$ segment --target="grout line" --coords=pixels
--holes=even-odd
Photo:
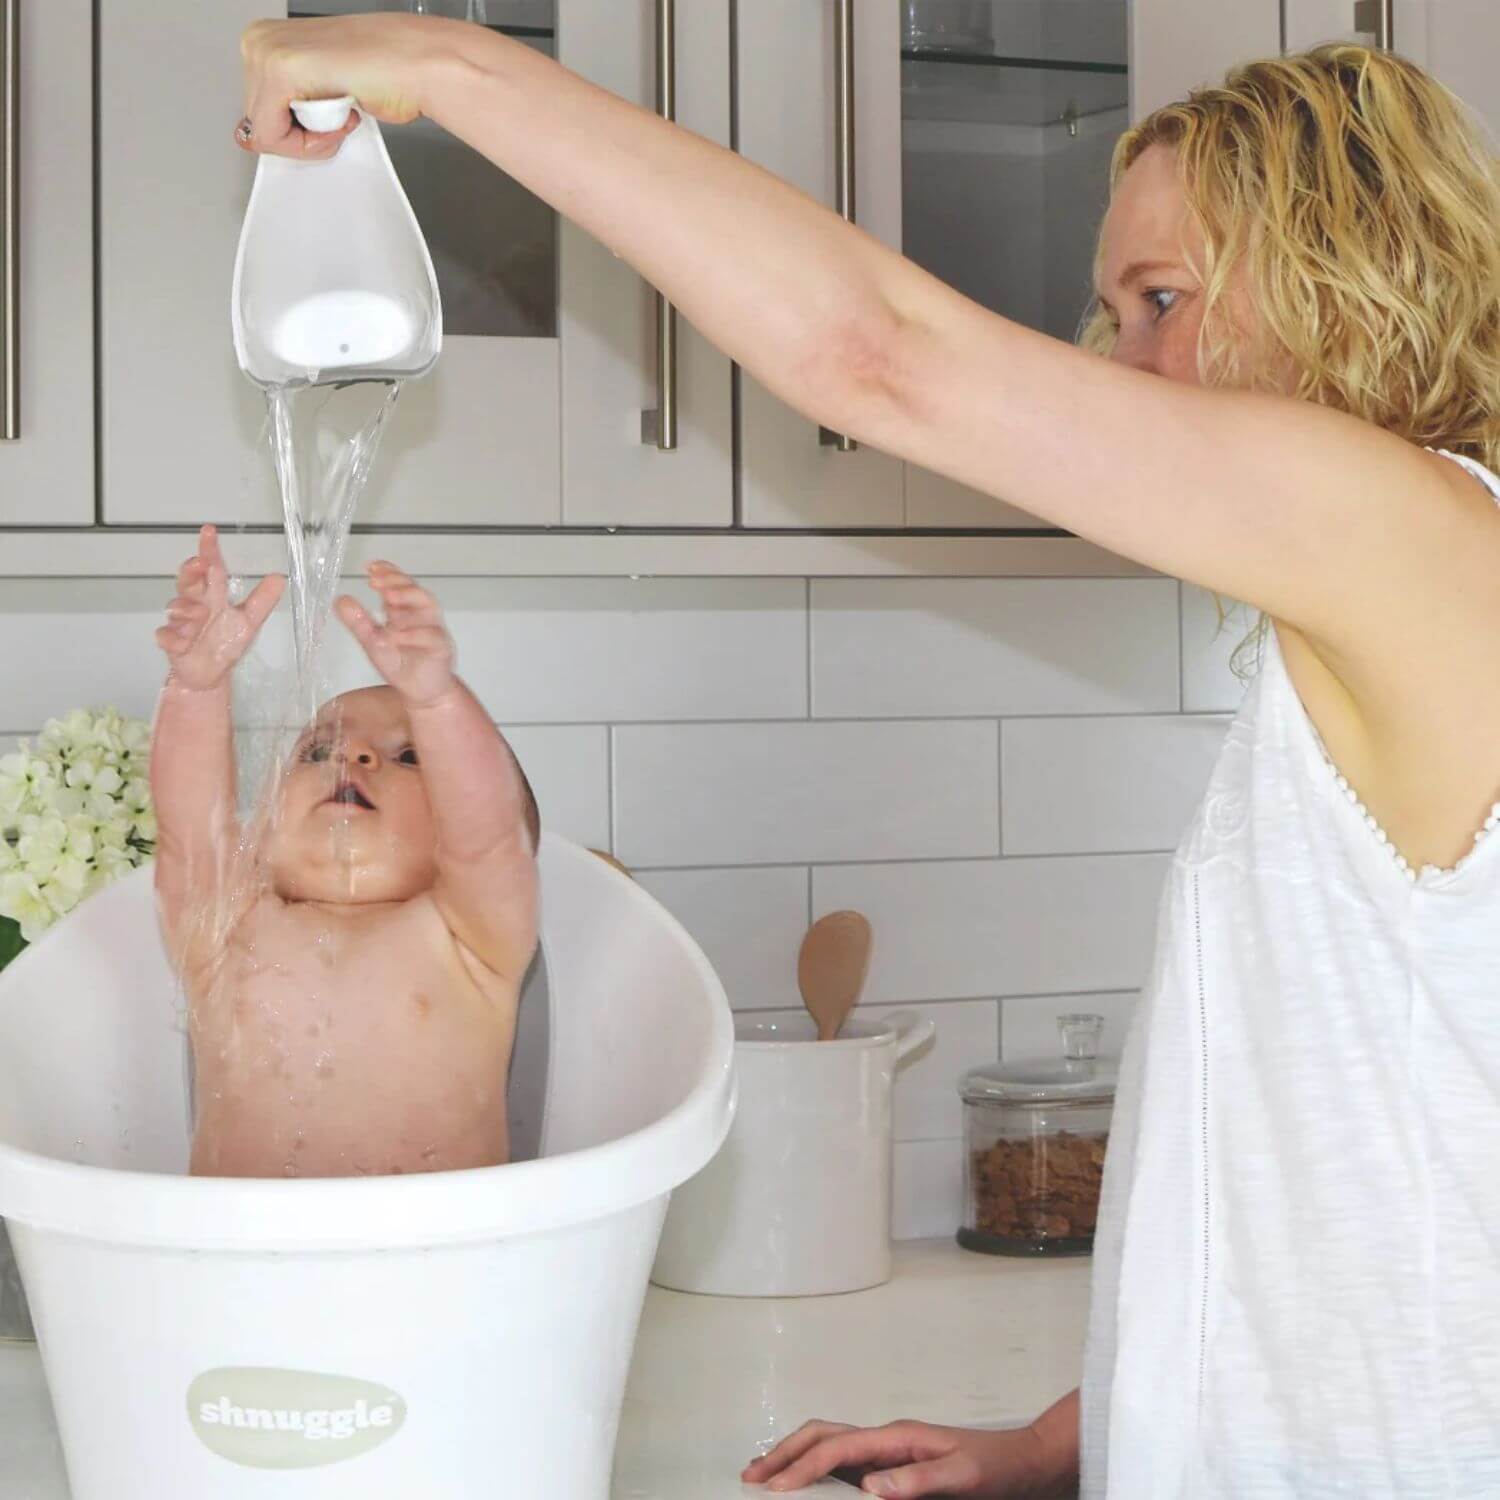
[[[997,833],[997,849],[1000,857],[1005,857],[1004,816],[1004,722],[1003,718],[996,721],[997,763],[997,815],[999,822]]]
[[[102,183],[101,32],[100,0],[93,0],[90,23],[92,124],[91,135],[92,164],[91,185],[92,319],[93,390],[92,394],[93,448],[94,526],[104,525],[104,417],[103,304]]]
[[[805,613],[805,665],[807,720],[814,720],[813,680],[813,624],[812,579],[804,579],[805,587],[804,603]]]
[[[684,873],[742,869],[794,868],[806,865],[814,869],[842,869],[923,868],[935,866],[1020,865],[1045,861],[1154,859],[1169,858],[1174,851],[1175,846],[1153,849],[1039,853],[1019,855],[969,855],[834,859],[810,859],[794,857],[763,861],[722,859],[699,863],[636,861],[631,868],[643,872],[677,872]]]
[[[610,851],[613,855],[618,850],[618,833],[616,821],[616,767],[613,725],[606,724],[606,778],[607,824]]]
[[[903,1009],[915,1006],[964,1004],[969,1005],[996,1004],[1003,1015],[1005,1005],[1009,1002],[1028,1000],[1048,1001],[1139,996],[1141,987],[1051,991],[1029,991],[1012,994],[957,995],[898,1000],[859,1001],[860,1009]],[[790,999],[786,1004],[748,1007],[731,1007],[736,1014],[762,1014],[770,1012],[797,1011],[798,1005]]]
[[[814,719],[746,713],[723,717],[630,719],[597,715],[590,718],[554,720],[503,719],[511,727],[564,727],[589,725],[607,722],[618,728],[691,728],[783,726],[863,726],[887,724],[927,724],[934,725],[988,723],[1011,721],[1032,722],[1101,720],[1118,723],[1135,719],[1222,719],[1227,723],[1233,716],[1232,709],[1185,712],[1175,709],[1145,711],[1046,713],[989,712],[894,715],[824,716]]]
[[[1114,714],[1090,713],[1062,714],[987,713],[966,715],[912,716],[882,716],[816,719],[760,716],[752,714],[714,718],[674,718],[626,719],[601,714],[574,719],[534,719],[499,714],[494,720],[506,728],[593,728],[603,726],[634,729],[755,728],[766,726],[841,726],[854,728],[889,724],[964,725],[1015,722],[1067,722],[1100,720],[1115,723],[1136,719],[1221,720],[1227,725],[1235,715],[1231,709],[1180,712],[1176,710]],[[0,619],[7,612],[0,608]]]
[[[938,715],[878,716],[811,719],[746,715],[711,718],[665,718],[631,719],[597,715],[572,719],[536,719],[498,715],[494,721],[508,729],[550,728],[575,729],[606,727],[613,729],[676,729],[755,728],[765,726],[836,726],[855,727],[890,724],[964,725],[990,723],[1000,725],[1010,721],[1033,723],[1089,721],[1124,722],[1135,719],[1165,719],[1195,721],[1222,721],[1227,726],[1234,716],[1232,708],[1184,712],[1179,710],[1137,711],[1118,713],[979,713],[967,715]],[[0,609],[0,618],[11,612]],[[244,727],[276,727],[248,725]]]
[[[1178,713],[1185,712],[1185,660],[1186,648],[1184,590],[1184,586],[1180,580],[1177,587],[1178,599],[1178,628],[1177,632],[1178,672]]]

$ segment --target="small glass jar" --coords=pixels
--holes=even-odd
[[[970,1070],[961,1081],[965,1137],[965,1215],[957,1236],[961,1246],[986,1253],[1023,1256],[1087,1254],[1092,1248],[1116,1079],[1114,1066],[1097,1058],[1102,1016],[1072,1013],[1058,1018],[1063,1050],[1057,1062],[997,1064]]]

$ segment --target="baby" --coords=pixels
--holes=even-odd
[[[479,703],[454,674],[454,648],[433,597],[390,563],[371,563],[368,578],[383,604],[383,625],[347,596],[335,608],[388,685],[344,694],[325,706],[301,739],[255,838],[243,837],[237,820],[229,677],[282,595],[284,579],[268,577],[239,605],[232,604],[215,530],[205,526],[157,637],[171,664],[154,725],[151,777],[159,828],[155,881],[166,943],[186,990],[198,1095],[191,1172],[227,1176],[319,1176],[385,1174],[483,1166],[507,1161],[506,1083],[521,984],[537,943],[537,810],[521,768]]]

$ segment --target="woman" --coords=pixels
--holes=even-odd
[[[997,496],[1131,559],[1258,606],[1268,620],[1263,663],[1164,891],[1156,969],[1126,1053],[1096,1250],[1094,1301],[1083,1391],[1020,1433],[968,1433],[908,1423],[866,1432],[813,1422],[745,1472],[782,1490],[853,1464],[873,1494],[1066,1495],[1098,1497],[1415,1496],[1500,1493],[1500,864],[1500,712],[1500,182],[1494,161],[1450,96],[1402,60],[1347,45],[1246,67],[1123,137],[1097,262],[1098,306],[1082,351],[991,315],[762,170],[595,88],[521,46],[458,23],[388,16],[259,25],[247,33],[247,147],[316,157],[338,148],[295,127],[288,99],[349,92],[385,121],[429,115],[624,256],[727,353],[809,418]]]

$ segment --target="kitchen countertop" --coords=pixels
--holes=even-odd
[[[891,1283],[852,1295],[792,1299],[705,1298],[651,1288],[644,1312],[617,1445],[613,1500],[737,1500],[766,1493],[737,1479],[744,1462],[812,1416],[870,1426],[906,1416],[950,1425],[1009,1426],[1028,1420],[1077,1383],[1087,1314],[1089,1260],[1023,1261],[972,1254],[946,1240],[899,1243]],[[50,1404],[35,1346],[0,1344],[0,1500],[67,1500],[68,1492]],[[805,1493],[828,1497],[852,1495],[847,1487],[829,1482]]]

